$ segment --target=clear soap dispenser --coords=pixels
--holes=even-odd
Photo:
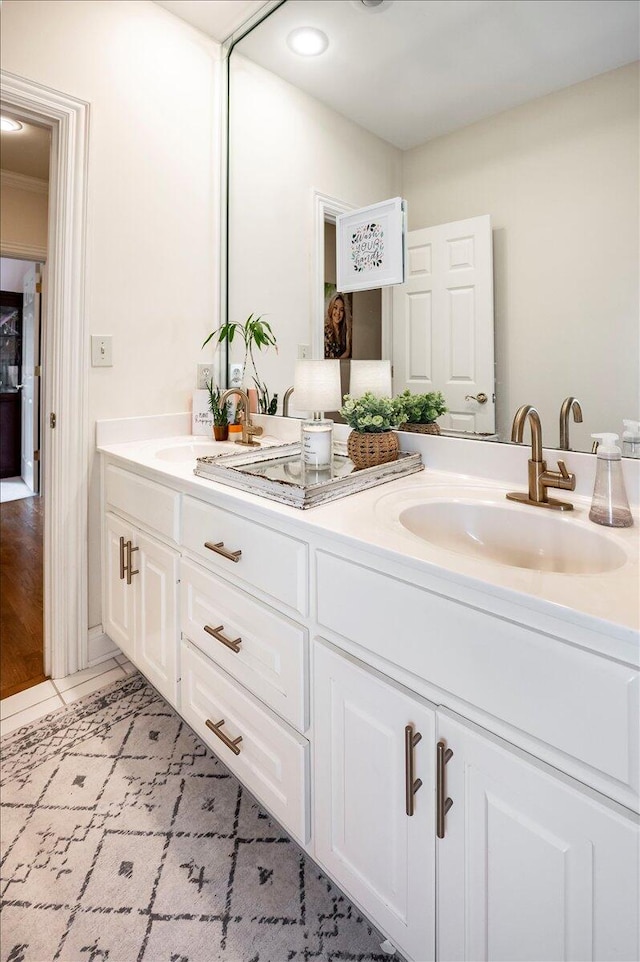
[[[615,443],[620,436],[612,433],[592,434],[592,438],[599,440],[597,451],[596,473],[592,503],[589,515],[590,520],[598,524],[615,527],[628,527],[633,525],[633,519],[630,511],[623,478],[620,448]]]

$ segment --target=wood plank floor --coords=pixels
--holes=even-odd
[[[47,677],[43,671],[43,498],[32,497],[0,504],[0,698],[4,698],[44,681]]]

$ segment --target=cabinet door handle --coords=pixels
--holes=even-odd
[[[414,747],[421,741],[422,737],[421,733],[417,732],[414,733],[413,726],[410,724],[405,727],[405,788],[406,814],[410,817],[414,815],[414,796],[423,784],[421,779],[415,777],[415,768]]]
[[[238,747],[240,742],[242,741],[242,735],[232,740],[226,734],[220,730],[224,723],[224,719],[221,719],[218,723],[213,723],[210,719],[206,719],[206,725],[236,756],[240,754],[241,749]]]
[[[442,740],[437,743],[437,773],[436,804],[436,831],[437,837],[441,839],[445,837],[445,818],[446,814],[453,805],[452,799],[446,796],[446,790],[445,767],[453,755],[453,751],[446,747],[446,743]]]
[[[237,563],[240,559],[242,552],[241,550],[231,551],[224,547],[224,542],[217,543],[205,542],[205,547],[210,550],[220,555],[233,562]]]
[[[242,640],[240,636],[233,640],[228,638],[222,634],[224,627],[223,625],[219,625],[216,629],[208,625],[204,625],[204,631],[213,637],[234,652],[238,654]]]
[[[120,536],[119,541],[119,576],[120,580],[124,580],[127,570],[125,562],[125,540],[123,536]]]
[[[139,569],[132,569],[132,553],[139,550],[138,546],[133,548],[131,540],[126,542],[127,558],[126,570],[127,578],[127,585],[131,584],[133,575],[139,574]]]

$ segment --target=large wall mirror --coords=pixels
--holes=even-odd
[[[285,0],[233,47],[229,60],[228,318],[242,321],[252,313],[267,315],[279,347],[259,356],[260,376],[280,399],[292,381],[297,356],[322,356],[325,292],[330,291],[332,228],[337,213],[400,196],[406,199],[410,232],[489,215],[491,228],[495,363],[495,436],[508,441],[514,412],[523,402],[535,405],[541,414],[545,447],[559,445],[559,412],[564,397],[578,397],[584,422],[570,425],[570,447],[590,451],[592,432],[623,431],[623,419],[640,419],[639,228],[639,141],[638,4],[633,0],[454,0],[367,0]],[[389,289],[367,298],[353,336],[351,357],[394,357],[394,294]],[[321,54],[305,57],[292,49],[294,31],[307,26],[321,32],[328,44]]]

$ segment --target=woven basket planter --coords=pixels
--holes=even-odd
[[[347,450],[349,457],[357,469],[367,468],[392,461],[397,460],[399,451],[399,444],[397,436],[394,432],[366,433],[352,431],[348,437]]]
[[[439,425],[435,422],[421,423],[412,423],[406,422],[399,425],[398,430],[415,433],[438,435],[441,433]]]

